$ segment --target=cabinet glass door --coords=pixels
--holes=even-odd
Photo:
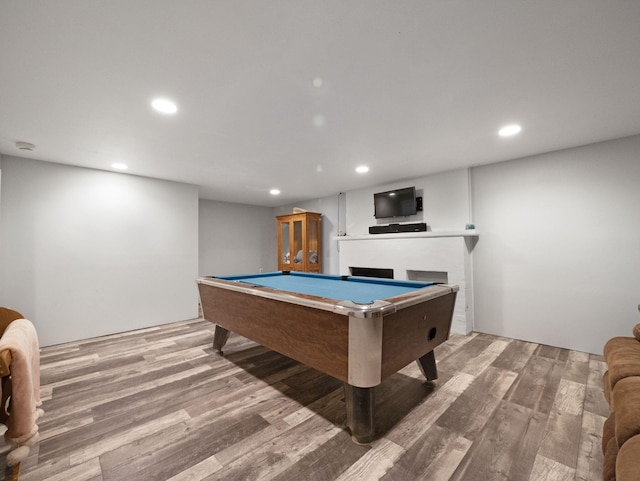
[[[318,263],[318,247],[319,221],[315,220],[310,221],[308,226],[307,237],[308,253],[306,254],[306,258],[309,264],[308,268],[314,271],[318,269],[317,265]]]
[[[294,264],[293,269],[296,270],[302,270],[303,268],[303,224],[301,220],[293,220],[293,237],[291,254],[294,256],[293,261]]]
[[[281,222],[281,246],[280,259],[282,264],[291,264],[290,251],[290,223],[286,222]]]

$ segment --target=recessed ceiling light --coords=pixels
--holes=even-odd
[[[360,165],[362,166],[359,166],[355,169],[357,173],[366,173],[369,171],[369,167],[364,165]]]
[[[35,145],[31,143],[22,141],[17,141],[15,144],[18,149],[23,150],[31,151],[35,149]]]
[[[112,166],[112,168],[120,170],[127,170],[128,168],[128,166],[126,164],[122,163],[113,163]]]
[[[513,124],[502,127],[499,131],[498,133],[501,137],[505,137],[512,136],[518,134],[521,130],[521,126],[516,124]]]
[[[278,195],[280,194],[280,190],[275,188],[270,190],[270,194],[276,196],[274,195]]]
[[[313,86],[317,88],[321,88],[323,85],[323,79],[319,77],[317,77],[313,79]]]
[[[314,126],[318,127],[322,127],[324,126],[326,121],[325,117],[321,114],[318,114],[313,117],[313,122]]]
[[[162,113],[168,114],[172,114],[177,111],[177,107],[175,103],[167,99],[159,98],[152,101],[152,107],[158,111]]]

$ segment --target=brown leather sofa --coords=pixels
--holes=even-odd
[[[604,356],[608,369],[604,376],[604,392],[610,408],[610,415],[604,424],[602,442],[604,456],[603,475],[603,481],[640,481],[640,323],[634,329],[634,337],[616,337],[609,340],[604,346]]]

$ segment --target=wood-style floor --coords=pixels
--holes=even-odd
[[[236,335],[232,335],[222,357],[212,351],[213,325],[203,320],[193,320],[42,349],[41,381],[45,415],[40,422],[41,440],[21,466],[20,481],[61,481],[312,480],[386,481],[601,480],[601,428],[608,411],[600,383],[605,366],[602,357],[483,334],[453,337],[435,350],[440,377],[434,385],[423,380],[415,362],[378,387],[376,409],[379,438],[368,447],[354,444],[346,430],[342,383]]]

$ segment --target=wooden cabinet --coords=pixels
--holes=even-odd
[[[313,272],[322,273],[321,226],[321,213],[304,212],[277,216],[278,242],[278,270]]]

